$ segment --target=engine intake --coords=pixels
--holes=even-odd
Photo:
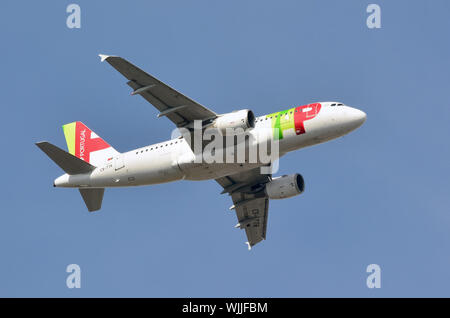
[[[296,173],[291,175],[282,175],[284,176],[274,178],[268,183],[266,185],[265,191],[270,199],[282,199],[292,197],[300,194],[304,192],[305,186],[304,180],[301,174]]]
[[[211,127],[219,130],[222,135],[234,135],[245,132],[250,129],[255,127],[255,118],[254,114],[251,110],[245,109],[221,115],[214,121]]]

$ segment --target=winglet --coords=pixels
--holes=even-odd
[[[101,62],[105,61],[108,57],[111,57],[109,55],[101,54],[97,55],[101,58]]]
[[[252,247],[249,242],[245,242],[248,246],[248,250],[251,250],[252,248]]]

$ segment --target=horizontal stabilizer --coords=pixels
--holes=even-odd
[[[101,207],[105,188],[100,188],[82,189],[80,188],[79,190],[82,197],[90,213],[91,212],[92,212],[100,209]]]
[[[87,173],[95,169],[95,167],[88,163],[72,155],[52,144],[48,142],[39,142],[35,144],[45,153],[60,167],[64,170],[67,174],[72,175],[76,174]]]

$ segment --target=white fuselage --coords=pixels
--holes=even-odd
[[[120,154],[87,174],[71,175],[65,174],[55,180],[54,185],[58,187],[98,188],[109,187],[119,187],[158,184],[184,179],[189,180],[200,180],[215,179],[264,165],[262,162],[248,163],[214,163],[196,162],[194,154],[188,142],[182,136],[167,141],[151,145]],[[279,156],[298,149],[328,141],[342,136],[361,126],[366,117],[365,113],[357,109],[339,104],[343,106],[332,106],[331,102],[321,103],[322,109],[313,119],[304,121],[304,133],[298,134],[292,129],[283,130],[283,138],[279,140]],[[254,139],[256,143],[267,143],[267,139],[273,138],[273,134],[261,134],[261,131],[272,131],[272,122],[268,116],[261,116],[256,119],[255,127],[248,132]]]

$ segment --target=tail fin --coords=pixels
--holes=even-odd
[[[79,191],[90,213],[91,212],[92,212],[100,209],[101,207],[105,188],[98,188],[84,189],[80,188]]]
[[[71,154],[85,161],[94,166],[102,165],[109,160],[110,160],[115,156],[119,154],[117,151],[80,121],[78,121],[63,125],[63,128],[69,152]]]
[[[84,161],[68,153],[54,145],[48,142],[39,142],[35,144],[45,153],[59,166],[68,174],[72,175],[75,174],[86,173],[92,171],[95,167]]]

